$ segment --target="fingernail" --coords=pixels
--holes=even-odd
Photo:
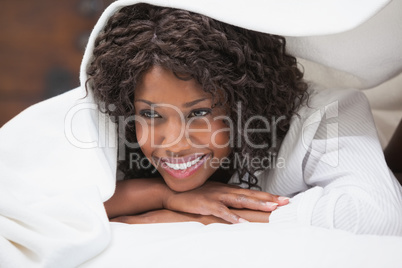
[[[242,218],[239,218],[238,222],[241,223],[245,223],[250,222]]]
[[[271,209],[275,209],[278,205],[278,203],[270,202],[266,202],[266,205]]]
[[[290,200],[290,198],[281,196],[279,198],[278,196],[278,201],[285,201]]]

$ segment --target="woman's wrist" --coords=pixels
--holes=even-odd
[[[167,198],[172,194],[171,191],[162,178],[146,178],[142,179],[133,179],[116,182],[116,189],[114,195],[109,200],[104,203],[109,218],[126,215],[134,215],[157,209],[163,209],[164,207],[165,198]]]
[[[153,197],[149,200],[151,207],[149,207],[149,211],[157,209],[162,209],[167,208],[167,200],[175,193],[168,186],[162,178],[148,178],[144,179],[132,179],[135,180],[141,180],[141,184],[137,183],[132,190],[131,196],[138,194],[138,188],[144,188],[148,187],[152,190],[143,192],[146,197],[151,196]]]
[[[164,183],[164,187],[161,187],[161,191],[160,195],[162,198],[162,208],[165,209],[171,209],[171,206],[169,205],[171,198],[177,193],[171,189],[165,184]]]

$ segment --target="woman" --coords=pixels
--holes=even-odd
[[[118,182],[114,196],[104,204],[109,215],[114,221],[132,222],[159,222],[196,220],[204,223],[219,222],[272,221],[273,217],[279,221],[300,221],[329,228],[338,228],[360,233],[388,233],[389,229],[400,230],[401,225],[395,216],[401,205],[398,186],[383,167],[384,159],[374,154],[369,165],[359,155],[368,153],[379,144],[371,141],[375,133],[366,100],[356,91],[320,92],[311,88],[309,103],[306,83],[302,79],[302,74],[297,68],[296,59],[285,52],[285,38],[250,31],[219,22],[207,17],[186,11],[152,6],[145,4],[128,6],[113,14],[96,40],[92,58],[89,65],[87,85],[106,112],[113,118],[125,118],[124,133],[120,138],[122,159],[119,166],[126,179],[137,178]],[[232,182],[246,188],[262,189],[266,193],[225,185],[232,176]],[[136,165],[144,159],[153,165]],[[254,164],[246,159],[258,159],[260,163]],[[289,200],[283,196],[293,196],[291,204],[286,205]],[[264,165],[262,159],[267,159],[271,165]],[[221,164],[213,167],[213,161]],[[391,214],[386,208],[393,207]],[[284,165],[273,164],[282,161]]]

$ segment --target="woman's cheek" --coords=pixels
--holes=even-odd
[[[230,145],[230,129],[227,125],[222,122],[217,122],[215,123],[217,124],[213,125],[212,132],[211,140],[212,144],[216,147],[221,148],[229,147]]]
[[[143,137],[143,129],[142,124],[141,124],[137,122],[136,121],[135,125],[136,134],[137,142],[141,143],[139,142],[142,141]]]
[[[141,148],[141,149],[146,156],[151,151],[149,151],[151,146],[150,142],[150,138],[149,136],[151,133],[151,131],[148,131],[148,126],[144,126],[146,127],[144,128],[143,124],[137,123],[135,125],[136,132],[136,136],[138,144]]]

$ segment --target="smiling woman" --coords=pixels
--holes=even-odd
[[[123,117],[132,119],[127,122],[126,133],[122,133],[124,146],[120,147],[120,169],[127,178],[158,177],[154,169],[130,167],[130,153],[141,155],[143,150],[128,147],[135,147],[140,140],[136,135],[134,123],[142,122],[131,117],[135,112],[133,102],[143,78],[150,69],[156,65],[172,72],[177,80],[187,86],[192,85],[204,93],[200,96],[210,98],[211,105],[207,107],[225,118],[226,127],[230,129],[230,160],[236,157],[245,164],[231,171],[238,174],[240,181],[250,187],[259,188],[255,172],[264,170],[258,166],[253,167],[244,159],[248,157],[261,159],[269,157],[280,149],[278,145],[288,131],[292,116],[296,114],[299,107],[307,101],[307,85],[302,79],[303,75],[297,67],[296,59],[285,52],[285,39],[279,36],[257,33],[223,23],[204,16],[183,10],[156,7],[146,4],[125,7],[111,17],[95,41],[94,56],[88,69],[89,83],[94,90],[95,97],[107,107],[111,105],[117,108],[106,112],[115,118]],[[243,129],[263,129],[272,123],[276,126],[271,135],[256,131],[248,131]],[[163,93],[179,100],[187,93],[180,91],[167,91]],[[219,144],[227,143],[217,139],[225,134],[215,130],[211,137]],[[201,121],[194,118],[189,121],[193,129],[197,128]],[[165,89],[165,85],[159,81],[158,86],[147,90]],[[159,95],[150,93],[155,103],[160,102]],[[265,120],[251,120],[254,116]],[[201,144],[210,144],[211,140]],[[155,79],[162,74],[155,74]],[[228,181],[221,177],[220,181]],[[262,147],[263,143],[270,145]],[[245,179],[246,174],[251,179]],[[169,112],[174,113],[173,107]]]
[[[104,203],[110,221],[130,223],[197,221],[202,223],[281,222],[301,222],[328,228],[337,228],[359,233],[402,233],[402,223],[399,217],[402,201],[399,195],[400,186],[390,174],[383,159],[366,99],[357,91],[321,91],[314,86],[308,87],[294,57],[286,52],[286,38],[244,29],[184,10],[154,6],[147,4],[136,4],[123,7],[112,14],[97,36],[86,67],[86,85],[104,112],[119,125],[119,171],[124,180],[117,180],[114,195]],[[370,155],[369,161],[361,155]]]
[[[124,7],[112,16],[95,42],[94,56],[88,69],[88,85],[93,89],[95,97],[105,107],[114,107],[104,112],[128,124],[118,127],[126,132],[120,134],[120,167],[125,179],[136,179],[130,181],[118,182],[115,195],[105,203],[109,217],[137,214],[157,209],[168,209],[170,217],[161,217],[164,222],[177,216],[182,220],[183,214],[177,215],[172,211],[189,212],[187,220],[197,220],[206,223],[217,221],[235,223],[245,221],[242,216],[246,216],[248,220],[259,220],[268,221],[269,213],[277,207],[288,203],[288,198],[226,185],[235,173],[244,187],[260,189],[255,172],[264,170],[263,165],[245,159],[267,159],[278,150],[277,144],[282,140],[288,129],[291,118],[299,106],[305,103],[307,96],[307,85],[302,80],[302,73],[297,69],[296,59],[285,52],[285,41],[283,37],[257,33],[229,25],[189,11],[157,7],[146,4]],[[271,135],[253,130],[265,129],[272,119],[275,123],[275,141],[271,142]],[[126,209],[121,208],[122,199],[128,200]],[[143,190],[151,188],[153,192],[145,195]],[[156,190],[165,185],[169,189]],[[235,159],[242,164],[236,166]],[[233,211],[237,207],[244,211]],[[200,215],[210,216],[203,219]],[[135,189],[128,193],[126,189]],[[151,203],[148,198],[155,198]],[[189,198],[197,201],[189,202]]]
[[[118,184],[115,195],[105,204],[109,216],[115,221],[123,221],[144,220],[143,215],[139,217],[132,217],[127,220],[127,216],[114,217],[129,214],[134,214],[161,207],[172,209],[157,212],[158,219],[163,222],[180,220],[182,221],[195,220],[196,214],[187,214],[182,212],[205,214],[206,218],[197,219],[203,223],[218,222],[245,222],[241,215],[256,221],[267,221],[269,213],[280,203],[282,205],[288,202],[286,198],[279,198],[266,193],[260,193],[256,197],[256,191],[246,190],[210,183],[203,187],[207,181],[229,181],[234,170],[222,169],[221,162],[228,159],[231,149],[229,145],[231,132],[225,121],[229,120],[227,106],[217,106],[215,102],[223,102],[210,93],[204,91],[200,85],[193,79],[182,79],[170,70],[155,65],[146,72],[136,87],[134,96],[135,126],[135,136],[138,142],[143,158],[135,157],[137,170],[149,169],[151,165],[144,165],[143,159],[147,159],[155,170],[154,179],[125,181]],[[206,199],[190,205],[187,198],[196,196],[205,198],[209,195],[216,194],[211,200],[223,198],[222,203],[218,203],[205,210]],[[141,198],[143,190],[126,193],[127,189],[143,189],[150,186],[154,187],[152,197],[160,202],[144,202],[144,208],[140,204],[139,200],[149,200],[149,192]],[[162,185],[156,176],[161,176],[171,191],[158,191]],[[223,204],[236,208],[246,207],[254,210],[245,210],[241,211],[222,209]],[[171,198],[174,192],[186,192],[181,197]],[[121,204],[123,198],[132,202],[126,202],[130,207],[124,208]],[[149,217],[157,213],[153,212],[144,214]],[[130,204],[137,203],[135,210]],[[195,189],[191,195],[187,193]],[[181,212],[171,212],[176,209]]]

